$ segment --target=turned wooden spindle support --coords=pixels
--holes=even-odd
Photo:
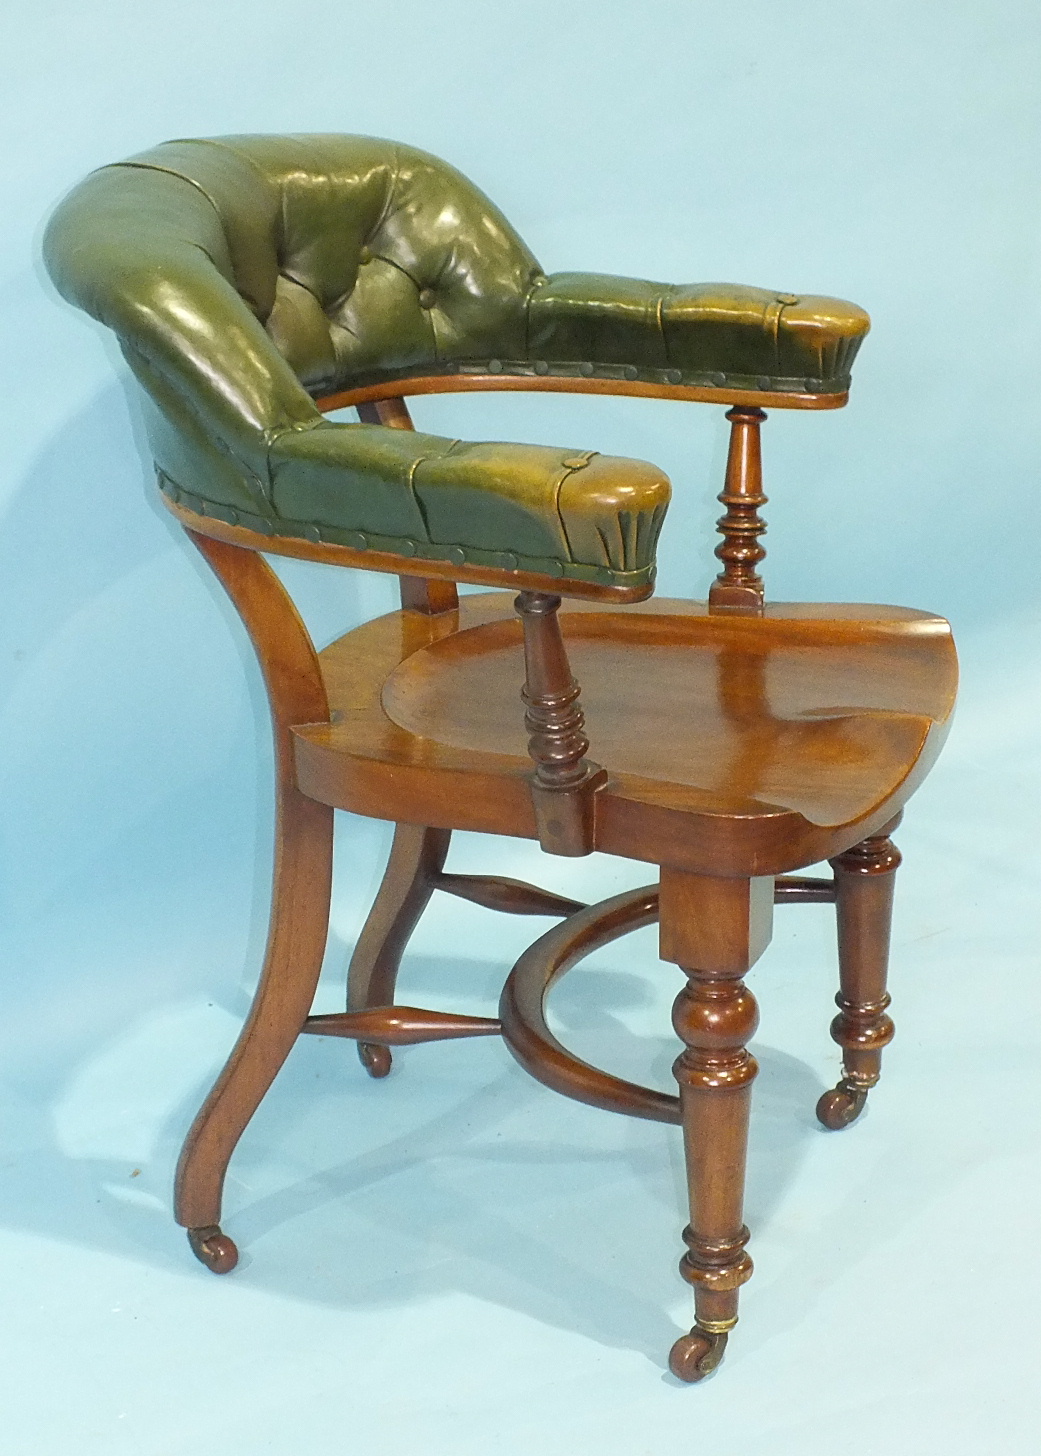
[[[758,539],[767,528],[757,511],[768,501],[762,490],[760,426],[766,415],[761,409],[749,406],[734,406],[725,416],[732,423],[724,489],[718,498],[727,510],[716,526],[724,538],[714,552],[724,567],[711,586],[709,596],[709,611],[762,615],[765,588],[756,568],[767,554]]]
[[[835,999],[840,1011],[830,1027],[833,1040],[843,1048],[843,1077],[836,1087],[822,1095],[816,1110],[821,1123],[833,1131],[849,1125],[864,1108],[868,1091],[879,1082],[882,1050],[893,1039],[895,1027],[887,1012],[891,999],[886,990],[895,877],[902,857],[888,835],[899,824],[899,816],[877,832],[830,861],[835,873],[839,945],[840,990]]]
[[[584,733],[584,717],[579,704],[580,689],[572,675],[557,616],[561,597],[545,593],[524,591],[516,599],[515,606],[523,624],[526,679],[521,698],[526,706],[525,725],[529,734],[528,749],[535,766],[531,790],[540,844],[547,852],[571,856],[587,855],[593,848],[595,793],[606,779],[606,772],[584,758],[590,744]]]

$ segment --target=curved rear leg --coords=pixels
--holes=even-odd
[[[839,948],[840,991],[836,999],[840,1012],[831,1025],[832,1038],[843,1048],[843,1076],[835,1088],[823,1094],[816,1107],[818,1119],[829,1130],[839,1130],[851,1124],[864,1108],[869,1090],[879,1081],[882,1049],[893,1039],[894,1025],[886,1012],[891,1000],[886,990],[895,874],[902,857],[887,835],[899,824],[899,816],[878,832],[831,861],[835,874]]]
[[[219,1227],[223,1183],[230,1157],[242,1133],[292,1047],[310,1010],[327,940],[332,864],[333,810],[302,795],[295,786],[289,728],[295,724],[329,720],[320,668],[311,641],[287,593],[263,558],[253,552],[189,532],[193,540],[221,580],[247,626],[263,670],[271,707],[275,742],[277,807],[272,909],[265,962],[250,1013],[228,1061],[195,1120],[184,1145],[177,1170],[175,1204],[177,1221],[187,1228],[194,1253],[215,1272],[228,1272],[237,1261],[237,1249]]]
[[[430,898],[446,859],[452,831],[397,823],[387,866],[381,885],[358,940],[348,971],[347,1009],[351,1011],[392,1004],[401,956]],[[358,1042],[358,1055],[371,1076],[381,1078],[389,1073],[392,1061],[390,1049],[382,1044]]]

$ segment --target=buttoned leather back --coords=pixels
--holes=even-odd
[[[312,392],[328,390],[373,371],[404,370],[438,359],[509,352],[523,355],[526,296],[541,271],[531,253],[490,200],[455,169],[418,149],[357,135],[235,137],[168,142],[117,166],[171,175],[205,195],[220,222],[228,257],[215,261],[260,321],[301,382]]]

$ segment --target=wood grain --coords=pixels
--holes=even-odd
[[[597,794],[596,848],[700,873],[783,874],[840,853],[894,816],[934,759],[946,733],[955,691],[956,663],[946,622],[904,609],[803,605],[767,607],[763,618],[708,614],[704,606],[659,600],[621,614],[570,604],[558,616],[581,693],[588,737],[609,781]],[[536,838],[527,778],[529,763],[523,725],[514,705],[524,676],[522,635],[508,596],[470,595],[442,618],[396,613],[356,629],[321,654],[335,722],[297,730],[297,766],[304,792],[357,813]]]
[[[268,944],[258,987],[246,1022],[227,1062],[187,1136],[177,1170],[175,1201],[178,1223],[206,1233],[192,1240],[197,1253],[219,1273],[230,1257],[227,1238],[219,1230],[223,1182],[234,1147],[300,1033],[311,1007],[327,939],[332,865],[332,810],[302,793],[296,786],[290,734],[291,725],[328,721],[327,697],[317,655],[300,617],[274,572],[260,556],[204,537],[192,538],[223,584],[248,629],[265,678],[272,717],[276,771],[275,859]]]

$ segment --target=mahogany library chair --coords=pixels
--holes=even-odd
[[[219,1274],[235,1266],[238,1251],[220,1226],[223,1177],[239,1138],[300,1033],[353,1038],[371,1075],[387,1075],[393,1045],[497,1034],[531,1075],[572,1099],[683,1127],[691,1202],[681,1272],[694,1289],[696,1324],[670,1351],[674,1374],[694,1382],[719,1364],[751,1266],[741,1210],[758,1007],[742,978],[768,945],[774,904],[834,901],[838,920],[840,1007],[830,1031],[843,1050],[843,1078],[817,1104],[823,1125],[841,1129],[858,1117],[893,1032],[886,983],[891,903],[899,854],[888,837],[943,744],[955,695],[957,662],[946,621],[900,607],[764,602],[760,433],[765,407],[819,411],[846,404],[851,364],[870,320],[849,302],[725,284],[675,286],[582,272],[547,274],[498,210],[464,176],[421,150],[361,136],[296,135],[177,140],[93,173],[57,208],[44,242],[48,267],[62,294],[113,329],[142,388],[161,496],[220,579],[250,632],[268,688],[277,756],[277,841],[268,950],[255,999],[235,1048],[190,1131],[179,1163],[175,1210],[199,1259]],[[444,439],[413,430],[405,396],[464,390],[543,390],[643,396],[726,405],[731,431],[715,577],[705,602],[650,599],[670,482],[654,465],[585,451]],[[632,1084],[578,1060],[548,1030],[544,1001],[555,980],[596,947],[658,920],[661,956],[684,973],[675,1008],[678,1096]],[[410,935],[435,889],[506,912],[560,917],[508,973],[497,1020],[397,1005],[394,979]],[[310,1014],[327,936],[335,808],[396,823],[388,868],[351,960],[344,1013]],[[534,839],[553,855],[615,854],[656,866],[653,884],[589,907],[515,880],[445,871],[454,829]],[[402,609],[352,630],[318,654],[266,554],[397,574]],[[353,405],[359,424],[324,417]],[[456,582],[493,589],[459,598]],[[797,873],[830,860],[831,876]]]

